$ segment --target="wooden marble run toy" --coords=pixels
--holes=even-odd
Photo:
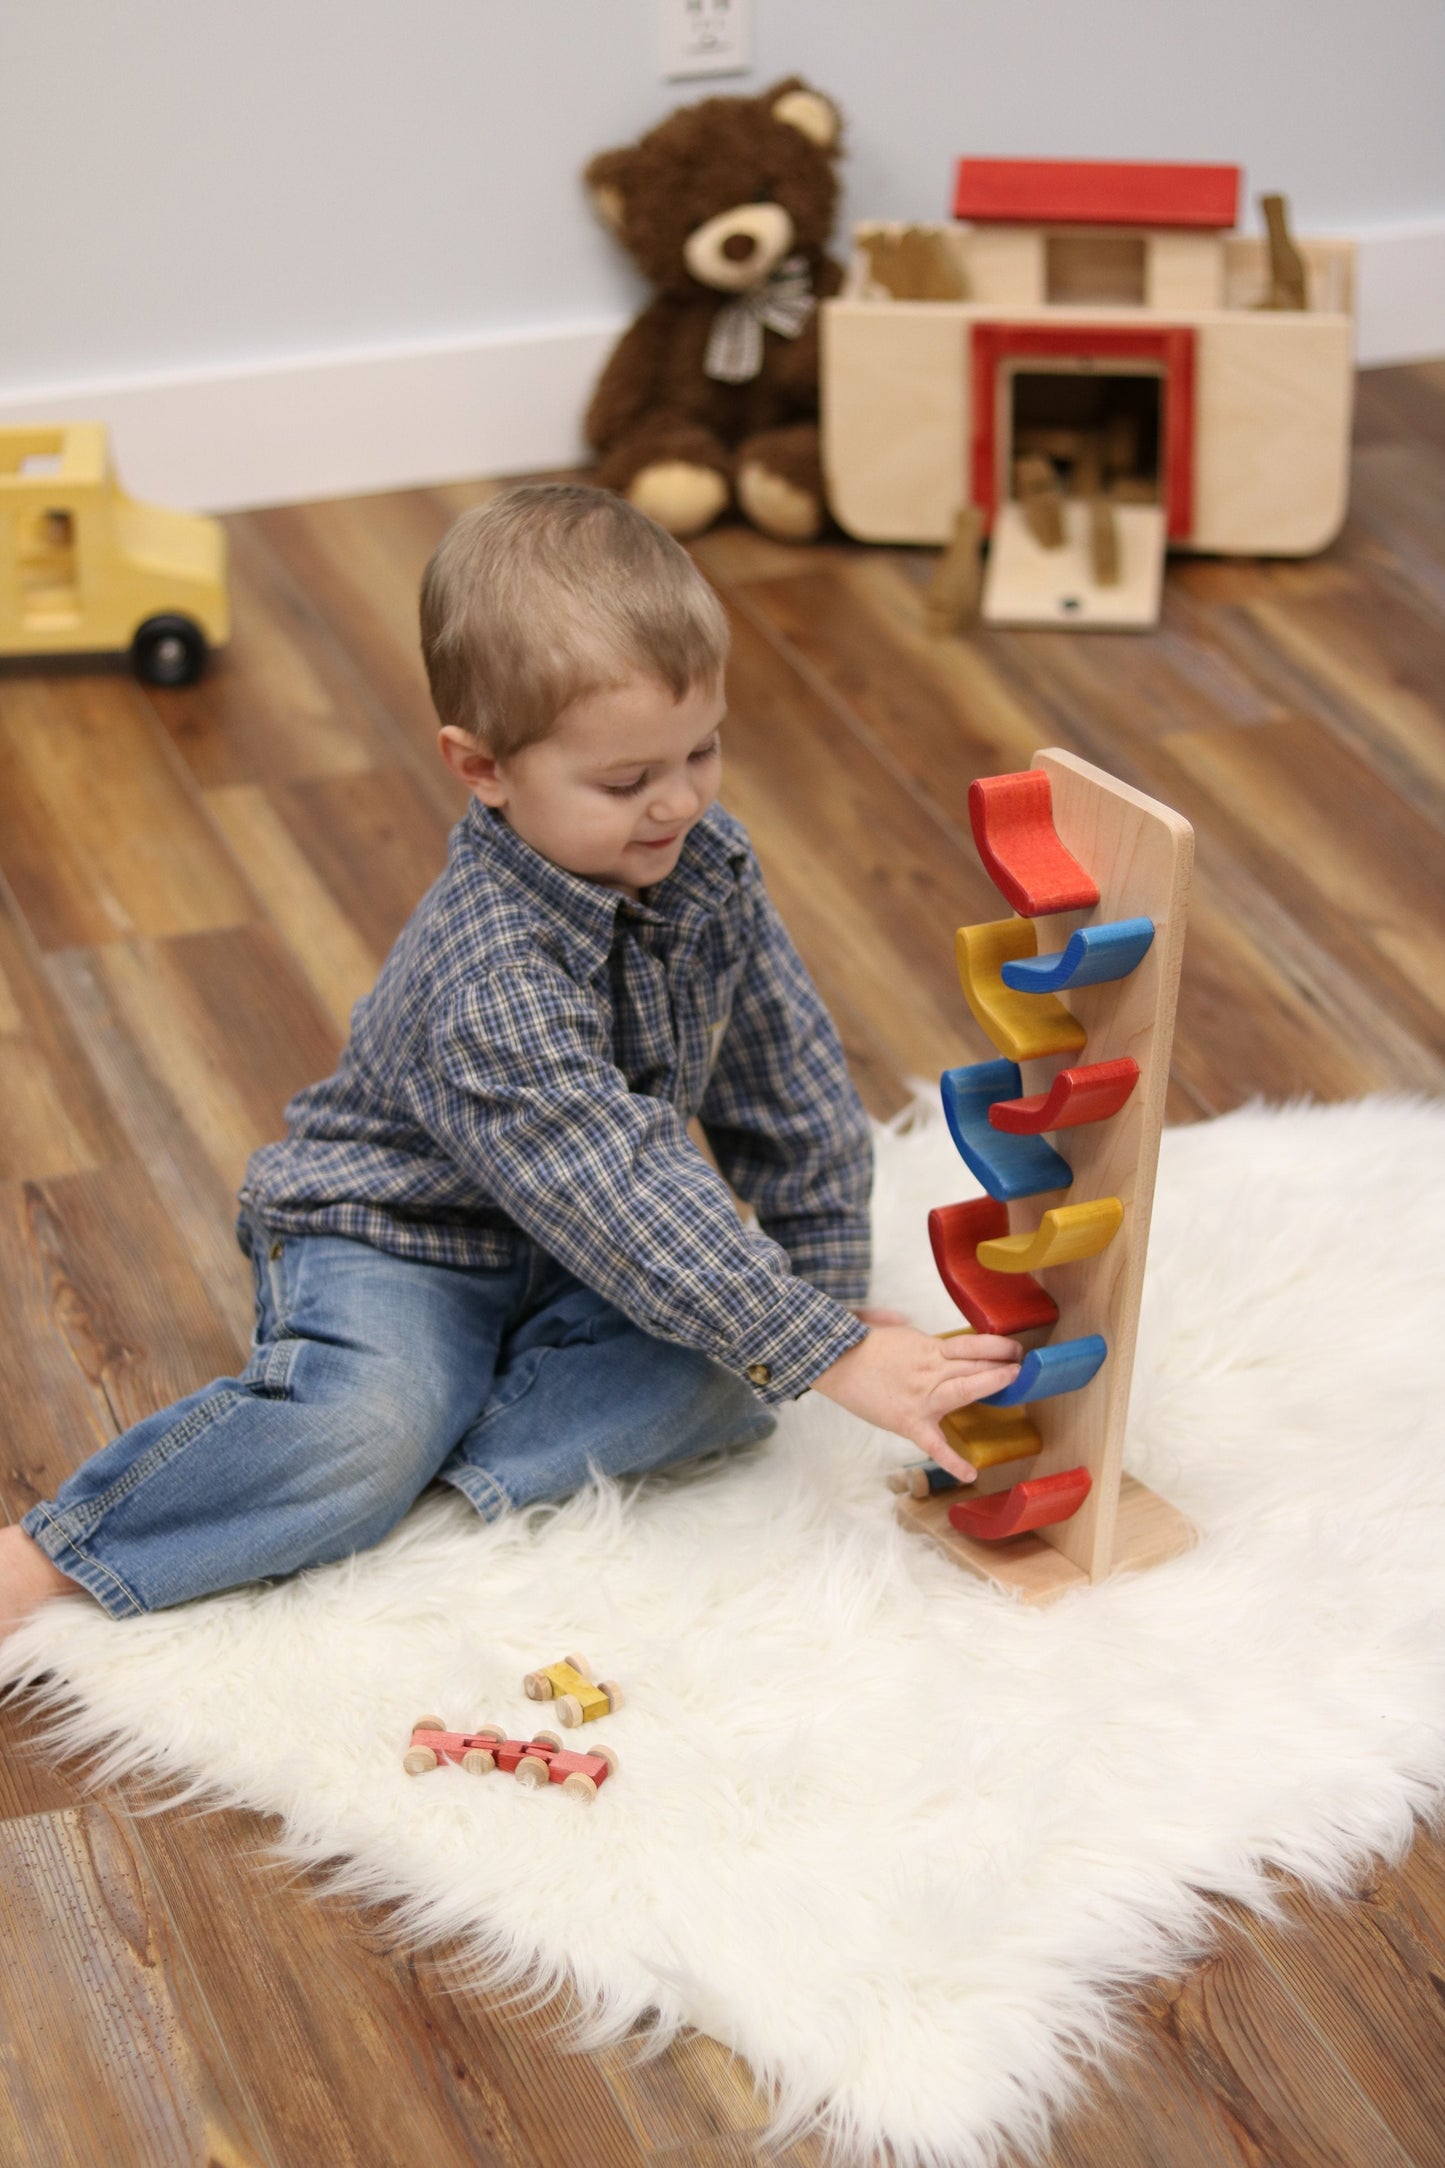
[[[622,1706],[622,1691],[614,1681],[595,1682],[591,1675],[591,1668],[583,1657],[573,1653],[557,1663],[526,1674],[522,1682],[527,1698],[540,1701],[554,1700],[556,1715],[565,1728],[575,1727],[615,1711]]]
[[[1027,1352],[1009,1388],[943,1419],[950,1445],[980,1472],[970,1487],[927,1462],[893,1474],[900,1518],[964,1565],[1032,1602],[1176,1555],[1194,1539],[1187,1520],[1122,1470],[1122,1454],[1191,871],[1193,833],[1184,818],[1066,751],[1046,749],[1024,774],[983,778],[970,787],[970,815],[981,859],[1019,917],[958,932],[957,954],[963,993],[1001,1057],[948,1070],[941,1079],[944,1110],[956,1148],[987,1194],[934,1208],[928,1230],[939,1274],[970,1330],[1022,1337]],[[1024,1092],[1020,1062],[1039,1065],[1038,1089]]]
[[[509,1739],[500,1728],[485,1725],[467,1733],[448,1732],[440,1718],[426,1715],[415,1723],[402,1765],[408,1774],[417,1775],[433,1770],[446,1760],[458,1764],[470,1774],[486,1774],[498,1769],[513,1775],[527,1789],[558,1783],[565,1795],[591,1803],[600,1787],[618,1768],[617,1756],[610,1748],[599,1745],[585,1753],[565,1750],[555,1734],[544,1732],[525,1742]]]
[[[1305,556],[1329,545],[1346,512],[1353,383],[1353,247],[1348,241],[1291,239],[1283,197],[1262,197],[1263,236],[1237,235],[1237,166],[971,159],[959,161],[952,223],[910,229],[910,248],[889,250],[890,228],[862,224],[841,293],[820,307],[822,451],[831,510],[845,531],[868,542],[948,545],[927,603],[936,630],[950,630],[975,606],[993,623],[1144,627],[1157,619],[1166,550]],[[989,540],[981,591],[977,552]]]
[[[211,649],[224,643],[229,633],[225,535],[217,520],[134,501],[118,486],[102,424],[73,423],[60,427],[0,425],[0,656],[75,654],[127,650],[139,678],[161,687],[187,684],[199,676]]]

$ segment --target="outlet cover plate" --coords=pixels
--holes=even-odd
[[[662,76],[666,80],[741,74],[751,69],[752,0],[658,0]]]

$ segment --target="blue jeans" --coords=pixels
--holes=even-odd
[[[94,1455],[21,1524],[52,1561],[119,1618],[338,1559],[378,1543],[436,1477],[462,1491],[485,1518],[573,1492],[595,1471],[619,1477],[767,1436],[775,1423],[743,1381],[702,1354],[651,1337],[524,1239],[509,1267],[463,1271],[399,1259],[361,1242],[329,1237],[275,1237],[244,1211],[237,1231],[253,1262],[257,1322],[249,1361],[239,1377],[222,1378],[139,1422]]]

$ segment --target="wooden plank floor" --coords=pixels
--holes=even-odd
[[[1188,1122],[1249,1098],[1442,1089],[1445,1069],[1445,364],[1363,379],[1351,523],[1340,545],[1312,564],[1177,563],[1155,636],[996,633],[937,643],[922,631],[923,555],[832,545],[787,550],[735,528],[697,546],[736,626],[725,798],[752,827],[772,888],[836,1014],[870,1105],[896,1110],[912,1077],[985,1053],[956,992],[950,928],[997,909],[970,845],[963,799],[972,774],[1023,764],[1040,743],[1066,744],[1186,811],[1200,843],[1169,1115]],[[0,1503],[15,1518],[113,1430],[234,1363],[250,1329],[248,1274],[230,1232],[236,1181],[293,1089],[326,1069],[397,928],[438,867],[461,801],[440,762],[414,643],[416,577],[435,539],[484,484],[233,518],[236,644],[200,688],[147,693],[118,670],[0,670]],[[1,2156],[8,2168],[461,2164],[740,2164],[755,2161],[764,2117],[740,2068],[705,2038],[654,2059],[558,2056],[541,2021],[495,2010],[389,1943],[384,1918],[344,1908],[266,1870],[264,1824],[243,1814],[142,1817],[124,1787],[95,1791],[35,1758],[17,1714],[0,1716]],[[1135,2055],[1100,2078],[1037,2168],[1380,2168],[1445,2165],[1445,1845],[1429,1836],[1338,1907],[1286,1892],[1279,1922],[1228,1915],[1214,1956],[1134,1999]],[[806,2140],[774,2158],[798,2168],[820,2157]]]

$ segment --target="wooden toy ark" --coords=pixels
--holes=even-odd
[[[1353,248],[1342,240],[1291,241],[1282,197],[1261,199],[1268,231],[1257,239],[1234,234],[1240,177],[1237,167],[964,159],[958,167],[954,224],[933,227],[929,277],[909,281],[903,257],[882,247],[888,229],[862,226],[842,294],[821,305],[823,457],[830,507],[844,530],[865,541],[951,545],[928,601],[937,628],[961,621],[972,602],[979,534],[991,536],[981,615],[994,623],[1142,627],[1156,620],[1165,549],[1291,556],[1323,550],[1345,516],[1353,387]]]
[[[974,1015],[1005,1057],[951,1069],[941,1079],[946,1118],[961,1156],[988,1194],[938,1206],[929,1214],[929,1235],[942,1280],[972,1330],[1022,1337],[1027,1351],[1014,1385],[943,1420],[951,1446],[980,1472],[969,1487],[927,1462],[894,1473],[900,1519],[964,1565],[1030,1601],[1042,1602],[1121,1569],[1155,1564],[1188,1547],[1194,1533],[1181,1514],[1122,1471],[1122,1454],[1192,864],[1192,830],[1182,817],[1064,750],[1041,751],[1025,774],[982,778],[970,787],[970,815],[982,863],[1021,917],[958,932],[959,975]],[[1037,1065],[1036,1089],[1025,1092],[1019,1062]]]
[[[458,1764],[470,1774],[482,1775],[497,1769],[514,1775],[525,1788],[540,1788],[547,1784],[559,1784],[564,1794],[589,1803],[619,1764],[612,1749],[599,1745],[585,1753],[566,1751],[555,1734],[542,1732],[529,1741],[510,1740],[498,1727],[484,1726],[468,1733],[447,1732],[440,1718],[426,1716],[416,1722],[402,1764],[408,1774],[417,1775],[433,1770],[444,1760]]]
[[[622,1702],[621,1690],[614,1681],[595,1682],[591,1675],[591,1668],[583,1657],[573,1654],[557,1663],[529,1673],[523,1679],[523,1688],[530,1700],[555,1700],[556,1715],[564,1727],[574,1727],[618,1710]]]
[[[0,657],[129,651],[137,675],[156,686],[183,686],[199,676],[210,650],[224,643],[229,633],[225,536],[216,520],[132,501],[119,487],[109,459],[105,430],[100,424],[78,423],[60,427],[0,426]]]

